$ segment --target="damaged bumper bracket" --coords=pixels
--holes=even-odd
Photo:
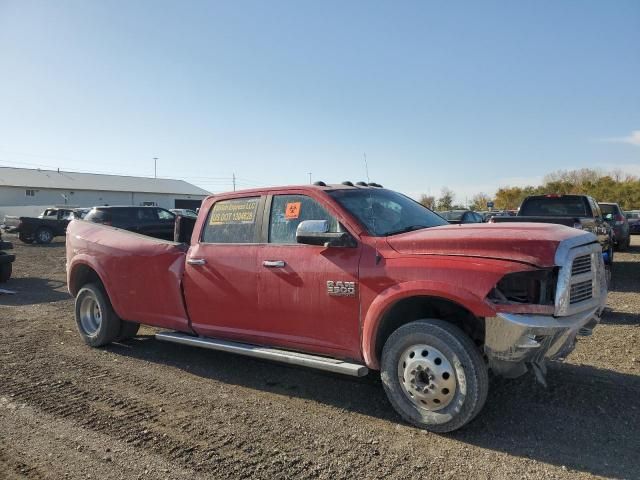
[[[508,377],[518,377],[527,371],[527,363],[543,366],[546,359],[554,359],[563,358],[574,349],[576,335],[589,335],[594,327],[599,323],[602,310],[601,306],[596,307],[570,316],[560,317],[537,315],[499,313],[494,317],[486,318],[485,352],[489,360],[489,367],[497,374]]]

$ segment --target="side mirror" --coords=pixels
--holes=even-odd
[[[322,245],[326,247],[349,247],[354,246],[354,240],[348,232],[329,232],[329,223],[325,220],[305,220],[300,223],[296,230],[296,239],[297,243],[311,245]]]

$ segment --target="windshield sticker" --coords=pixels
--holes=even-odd
[[[219,202],[214,205],[209,221],[209,225],[236,224],[241,224],[254,223],[258,204],[258,198],[243,199]]]
[[[285,213],[285,218],[288,220],[295,219],[299,218],[301,206],[301,202],[292,202],[286,204]]]

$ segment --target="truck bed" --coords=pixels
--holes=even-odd
[[[67,230],[67,253],[70,267],[73,263],[73,272],[79,271],[76,267],[79,262],[97,273],[106,289],[116,314],[124,320],[134,320],[143,324],[189,332],[190,328],[182,294],[181,284],[185,266],[186,246],[183,244],[142,235],[113,227],[79,220],[72,220]],[[69,291],[75,296],[76,292],[75,284],[82,273],[75,273],[68,276]]]

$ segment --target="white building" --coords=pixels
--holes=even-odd
[[[169,209],[174,208],[197,208],[209,192],[181,180],[69,172],[63,171],[0,167],[0,220],[6,215],[33,215],[40,212],[45,206],[64,205],[80,207],[90,207],[100,205],[155,205]]]

